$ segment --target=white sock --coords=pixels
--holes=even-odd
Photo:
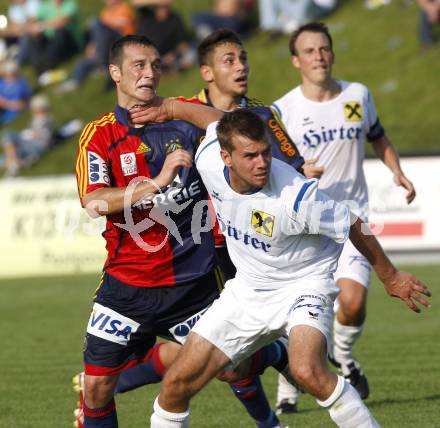
[[[297,402],[300,392],[300,391],[287,381],[285,377],[281,374],[279,374],[278,377],[277,401],[277,404],[284,400],[288,400],[292,404]]]
[[[316,400],[319,405],[328,409],[330,417],[336,424],[339,428],[380,428],[380,426],[363,402],[357,392],[342,376],[338,376],[338,382],[333,392],[327,400],[323,401]]]
[[[361,335],[363,330],[364,325],[358,326],[348,326],[340,324],[335,317],[334,324],[334,342],[333,355],[335,360],[343,365],[346,365],[353,361],[352,353],[352,349],[355,343]]]
[[[157,396],[154,403],[154,412],[151,417],[151,428],[185,428],[189,427],[189,417],[190,411],[188,410],[182,413],[175,413],[167,411],[160,407]]]

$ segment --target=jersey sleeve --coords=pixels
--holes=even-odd
[[[371,93],[367,88],[367,100],[366,104],[367,110],[368,124],[367,139],[370,143],[382,137],[385,133],[384,129],[377,114],[375,104]]]
[[[79,140],[79,145],[76,168],[76,175],[79,194],[81,201],[85,194],[89,193],[99,188],[110,186],[109,165],[109,153],[107,147],[107,143],[104,136],[97,127],[95,122],[91,122],[84,128]]]
[[[301,172],[302,165],[304,164],[304,158],[301,156],[297,147],[290,137],[283,124],[276,110],[265,106],[258,107],[252,108],[252,110],[260,116],[265,122],[267,129],[267,134],[272,146],[272,153],[273,157],[282,161],[290,165]]]
[[[205,137],[200,144],[198,148],[195,157],[196,168],[200,169],[205,168],[207,161],[206,163],[207,156],[209,156],[214,148],[218,148],[218,141],[216,129],[218,122],[214,122],[207,126]]]
[[[347,206],[331,199],[323,192],[318,189],[318,181],[314,179],[304,181],[300,189],[294,198],[293,204],[287,207],[289,217],[300,226],[304,233],[324,235],[339,243],[343,243],[348,239],[350,227],[350,212]]]

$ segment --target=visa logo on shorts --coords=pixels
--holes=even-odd
[[[196,323],[201,317],[208,309],[208,307],[197,313],[193,315],[186,320],[176,325],[169,330],[170,332],[177,341],[183,344],[192,329]]]
[[[137,331],[140,325],[139,323],[95,302],[88,322],[87,331],[90,334],[121,345],[126,346],[130,340],[131,334]]]

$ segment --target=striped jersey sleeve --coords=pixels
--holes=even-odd
[[[89,123],[85,126],[80,136],[76,166],[76,173],[79,196],[82,199],[85,194],[101,187],[108,187],[110,184],[108,169],[108,160],[109,156],[108,149],[109,142],[105,137],[106,134],[100,131],[105,127],[113,125],[116,121],[114,113],[108,113],[97,120]]]

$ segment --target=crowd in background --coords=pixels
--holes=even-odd
[[[156,44],[162,57],[164,72],[179,72],[193,66],[196,61],[196,47],[198,42],[218,28],[231,28],[242,36],[246,36],[258,30],[265,32],[271,37],[290,33],[306,22],[322,19],[337,8],[339,0],[214,0],[212,10],[194,13],[191,18],[192,30],[186,27],[182,18],[173,8],[172,0],[104,0],[99,15],[81,23],[78,0],[11,0],[7,12],[7,22],[0,31],[0,124],[3,128],[17,117],[21,112],[30,108],[33,92],[28,82],[21,75],[21,68],[25,66],[32,68],[37,82],[37,89],[50,84],[57,84],[54,91],[59,94],[77,90],[92,73],[101,73],[107,76],[107,56],[111,44],[121,36],[137,33],[147,36]],[[0,168],[5,168],[7,175],[16,176],[22,167],[36,162],[52,145],[55,131],[52,120],[51,127],[45,125],[45,130],[50,132],[51,138],[44,137],[45,144],[37,143],[38,148],[22,150],[33,141],[15,137],[6,128],[1,137],[4,155],[0,157]],[[419,37],[422,48],[430,47],[435,41],[433,28],[440,22],[440,0],[418,0],[420,7]],[[365,7],[372,8],[387,4],[392,0],[365,0]],[[77,58],[69,75],[65,69],[65,61],[73,57]],[[46,112],[50,110],[50,103],[48,98],[44,103]],[[113,83],[106,76],[106,87],[111,88]]]

